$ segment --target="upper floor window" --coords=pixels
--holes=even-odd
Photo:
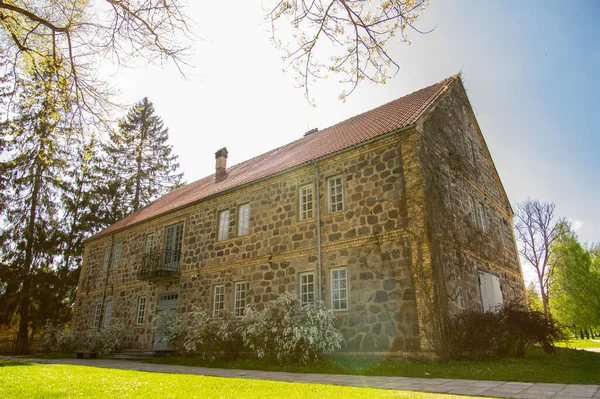
[[[213,310],[213,316],[216,317],[220,316],[221,313],[224,309],[224,302],[225,292],[224,285],[218,285],[214,287]]]
[[[466,144],[466,155],[470,160],[473,163],[475,163],[475,151],[473,141],[469,138],[467,138],[465,142]]]
[[[479,221],[481,229],[486,233],[487,233],[487,220],[485,207],[483,203],[479,203],[479,209],[478,207],[479,215]]]
[[[339,268],[337,269],[331,269],[331,287],[332,309],[335,311],[348,310],[348,298],[347,275],[347,268]]]
[[[243,236],[249,234],[249,204],[245,204],[238,207],[238,236]]]
[[[328,186],[329,208],[329,212],[332,213],[338,212],[343,210],[344,205],[343,198],[343,180],[341,176],[336,176],[338,177],[333,177],[328,180]]]
[[[104,322],[104,328],[106,328],[110,327],[110,321],[112,313],[112,301],[108,301],[106,305],[105,315]]]
[[[498,233],[500,242],[504,244],[505,237],[504,228],[504,221],[503,219],[499,219],[498,222],[498,226],[499,228]]]
[[[311,184],[300,187],[299,198],[300,220],[305,220],[313,218],[313,186]]]
[[[148,234],[146,238],[146,246],[145,253],[151,253],[153,248],[154,242],[154,234],[152,233],[150,234]]]
[[[477,207],[476,202],[473,196],[470,196],[469,199],[470,199],[471,215],[471,220],[474,225],[477,226]]]
[[[104,258],[104,267],[106,270],[109,266],[110,262],[110,257],[111,249],[110,247],[106,247],[105,249]]]
[[[314,303],[314,272],[304,273],[300,274],[300,297],[302,305]]]
[[[164,247],[165,251],[164,258],[164,270],[169,271],[178,271],[181,254],[183,230],[183,222],[178,224],[169,226],[165,229],[165,243]]]
[[[119,243],[117,245],[116,243],[115,250],[113,263],[113,267],[115,267],[115,268],[119,266],[119,264],[121,253],[121,249],[122,245],[123,244]]]
[[[234,288],[234,317],[240,317],[244,315],[244,310],[246,306],[246,290],[247,286],[246,282],[236,282]]]
[[[229,210],[224,210],[219,213],[218,228],[218,239],[219,241],[223,240],[227,240],[229,236]]]

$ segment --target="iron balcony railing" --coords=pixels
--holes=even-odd
[[[180,265],[180,260],[181,256],[180,251],[166,250],[153,250],[145,253],[143,256],[142,263],[137,277],[141,280],[145,280],[164,277],[176,277],[179,275]]]

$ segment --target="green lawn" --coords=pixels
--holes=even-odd
[[[538,348],[531,348],[524,359],[499,359],[484,361],[461,361],[447,362],[407,360],[388,360],[369,358],[332,357],[323,362],[306,366],[299,365],[281,366],[264,360],[246,359],[235,361],[227,361],[223,360],[207,361],[197,358],[155,358],[149,362],[156,363],[243,369],[255,369],[271,371],[283,371],[307,373],[345,374],[436,378],[453,378],[464,379],[559,383],[588,384],[600,384],[600,353],[593,353],[580,350],[558,348],[555,355],[546,355]]]
[[[420,399],[468,399],[464,396],[420,393],[413,392],[363,388],[344,387],[328,385],[291,383],[255,380],[141,372],[80,366],[56,365],[44,365],[0,360],[0,398],[59,398],[63,397],[140,398],[280,398],[393,398]]]
[[[571,340],[564,342],[560,342],[557,346],[565,348],[600,348],[600,339],[593,340],[587,339],[582,340],[580,339],[571,339]]]

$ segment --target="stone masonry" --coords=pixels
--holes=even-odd
[[[344,351],[398,355],[431,354],[432,347],[425,334],[431,322],[427,315],[433,311],[450,314],[459,310],[458,295],[459,290],[467,307],[482,307],[477,274],[482,269],[500,277],[504,299],[523,297],[523,282],[512,233],[512,212],[466,97],[460,78],[455,78],[444,93],[416,123],[404,129],[386,134],[318,160],[216,195],[87,241],[78,290],[74,323],[76,329],[94,328],[96,306],[102,309],[100,329],[104,324],[106,302],[112,302],[110,324],[121,323],[127,328],[127,347],[148,350],[152,348],[154,323],[158,298],[163,294],[177,294],[177,313],[186,316],[199,309],[213,310],[214,286],[224,285],[224,308],[233,311],[235,282],[246,282],[246,303],[254,303],[259,309],[268,301],[287,291],[300,292],[300,273],[314,272],[316,294],[331,307],[331,271],[342,268],[347,271],[348,309],[336,312],[339,327],[345,338]],[[153,234],[154,246],[160,248],[165,241],[165,228],[183,222],[180,272],[171,278],[140,280],[138,276],[149,234]],[[318,282],[318,223],[315,212],[306,220],[300,220],[298,188],[308,185],[319,191],[322,268],[322,280]],[[338,176],[342,178],[343,210],[331,213],[328,204],[328,180]],[[488,225],[485,233],[471,221],[470,200],[474,194],[486,205]],[[248,234],[238,236],[239,205],[249,204]],[[229,209],[228,239],[218,241],[218,214]],[[475,145],[475,163],[468,161],[460,143],[466,135]],[[431,310],[432,296],[441,297],[443,306]],[[145,309],[139,324],[139,299],[146,296]],[[448,178],[450,194],[447,198],[439,178]],[[106,247],[111,249],[110,268],[104,268]],[[116,244],[121,244],[118,266],[113,264]],[[436,282],[444,279],[443,292]]]

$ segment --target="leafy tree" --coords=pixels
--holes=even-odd
[[[594,259],[592,250],[588,250],[579,242],[576,234],[569,227],[554,244],[554,258],[556,274],[553,284],[554,300],[553,311],[559,320],[568,325],[585,330],[592,325],[598,325],[600,321],[600,299],[598,295],[598,287],[600,287],[600,275],[593,265]]]
[[[549,317],[549,304],[550,290],[554,276],[555,262],[551,261],[555,249],[553,245],[564,229],[564,218],[560,218],[555,215],[555,207],[554,203],[541,202],[537,200],[528,199],[524,202],[516,204],[516,210],[514,222],[520,255],[531,265],[536,274],[538,284],[545,316]]]
[[[525,293],[526,298],[528,306],[531,311],[535,311],[542,312],[543,308],[538,290],[534,282],[532,280],[527,286]]]
[[[130,109],[125,118],[119,122],[119,130],[110,134],[110,142],[105,146],[107,161],[104,170],[107,174],[104,192],[108,199],[106,208],[108,212],[107,221],[112,222],[118,220],[127,213],[138,210],[154,199],[170,191],[180,185],[183,174],[177,172],[179,165],[177,161],[177,156],[172,153],[172,146],[168,144],[168,130],[164,125],[160,117],[156,115],[153,105],[148,99],[144,98]]]
[[[38,271],[51,266],[59,251],[61,234],[60,230],[58,196],[63,185],[62,172],[66,166],[65,138],[72,134],[69,115],[73,105],[68,100],[68,80],[57,74],[62,65],[54,59],[46,58],[38,65],[38,57],[29,60],[28,75],[12,100],[16,100],[14,111],[7,120],[0,125],[0,130],[4,144],[2,161],[0,165],[5,180],[4,195],[8,200],[5,204],[3,225],[0,234],[2,245],[1,260],[14,274],[19,282],[17,289],[19,325],[18,336],[18,345],[20,353],[27,349],[32,294],[35,290],[35,279]],[[15,277],[7,282],[14,289]]]

